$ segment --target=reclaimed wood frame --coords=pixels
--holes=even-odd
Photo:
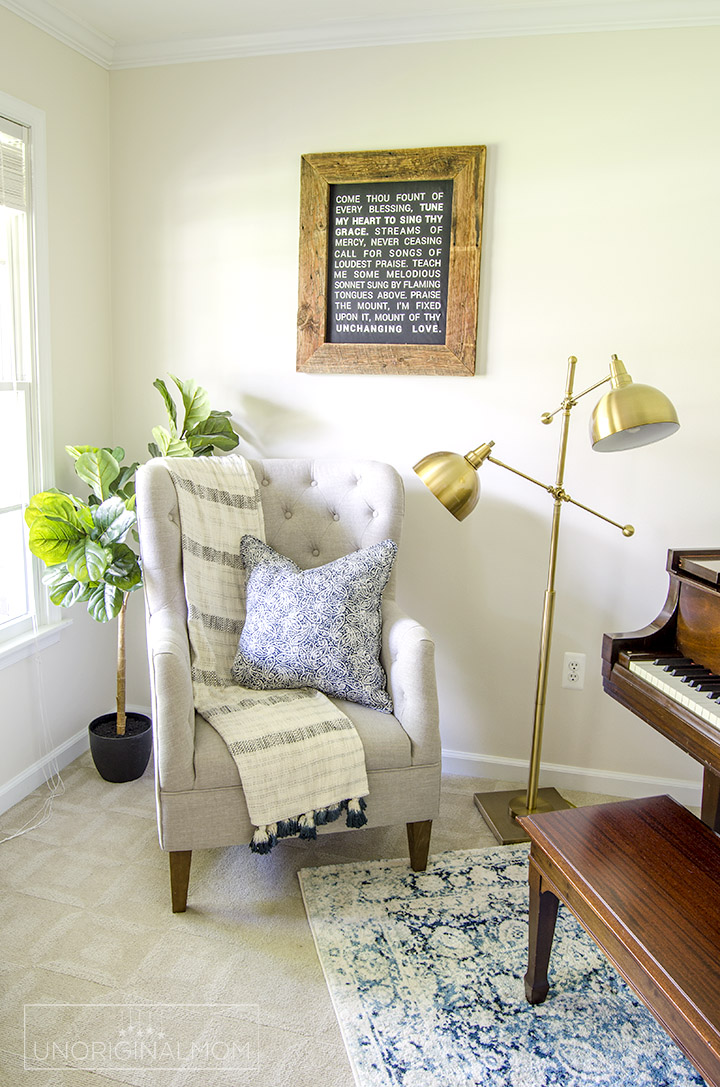
[[[344,373],[458,375],[473,376],[475,367],[486,147],[480,145],[385,151],[311,154],[301,157],[301,173],[297,371],[313,373]],[[330,185],[348,183],[453,179],[453,190],[445,344],[423,344],[331,343],[326,341]]]

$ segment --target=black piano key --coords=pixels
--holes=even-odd
[[[700,682],[703,680],[710,681],[716,678],[714,674],[709,671],[704,669],[702,672],[687,674],[681,674],[679,677],[683,683],[690,685],[694,682]]]
[[[657,666],[661,666],[668,670],[674,667],[683,666],[694,666],[694,662],[692,659],[683,657],[659,657],[653,663]]]
[[[692,688],[702,692],[720,689],[720,678],[716,674],[709,677],[694,677],[689,680],[689,684]]]
[[[713,673],[701,666],[693,665],[695,666],[681,666],[664,669],[671,675],[682,678],[690,678],[694,676],[709,675]]]

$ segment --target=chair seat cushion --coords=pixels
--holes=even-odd
[[[342,557],[323,566],[303,570],[255,536],[245,535],[241,542],[241,555],[247,576],[247,613],[232,671],[233,679],[242,686],[261,690],[312,687],[329,695],[390,713],[393,708],[380,658],[382,625],[381,610],[382,593],[390,575],[398,546],[390,539]]]
[[[413,764],[410,739],[394,716],[341,700],[333,699],[334,703],[352,720],[363,743],[367,771],[408,768]],[[194,763],[195,773],[195,790],[239,786],[240,782],[237,766],[220,734],[200,715],[196,715]]]

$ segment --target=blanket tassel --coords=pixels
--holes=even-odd
[[[353,828],[359,828],[367,824],[367,818],[364,813],[367,805],[363,797],[359,798],[353,798],[347,801],[347,811],[346,826]]]
[[[289,818],[278,821],[277,826],[277,838],[280,839],[293,836],[298,834],[299,828],[298,820],[295,818]]]
[[[251,851],[261,854],[265,854],[269,853],[275,844],[277,839],[277,824],[273,823],[264,826],[260,826],[255,829],[250,845]]]
[[[256,827],[250,845],[251,852],[262,854],[268,854],[279,839],[297,835],[302,839],[317,839],[317,827],[333,822],[346,810],[346,825],[350,828],[359,828],[367,824],[365,810],[367,806],[364,798],[360,797],[351,799],[319,809],[309,811],[295,818],[289,818],[273,823]]]
[[[338,803],[316,810],[315,815],[315,822],[318,827],[336,821],[343,812],[343,803]]]
[[[317,832],[314,811],[309,811],[300,816],[298,820],[299,830],[299,835],[300,839],[317,839]]]

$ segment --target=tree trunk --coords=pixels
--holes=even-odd
[[[126,658],[125,635],[125,620],[128,597],[127,592],[124,597],[122,607],[118,616],[118,643],[117,666],[117,700],[116,729],[117,735],[124,735],[126,727],[126,713],[125,706],[126,696],[125,692],[126,686]]]

